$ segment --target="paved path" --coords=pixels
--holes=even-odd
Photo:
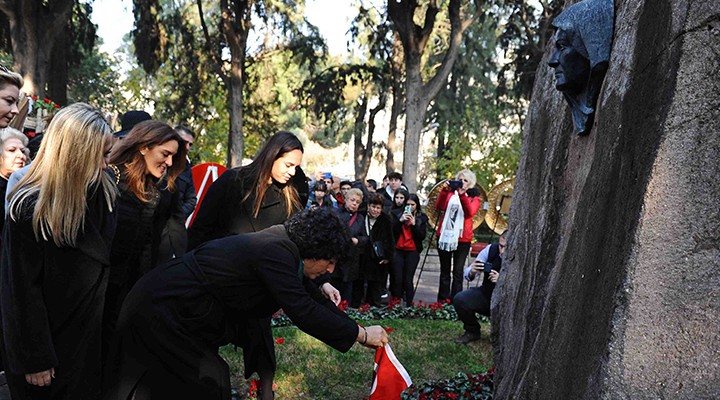
[[[420,300],[424,303],[433,303],[437,301],[437,294],[439,285],[440,269],[439,259],[436,250],[432,248],[426,258],[425,251],[421,254],[421,258],[415,274],[414,282],[417,282],[417,288],[414,300],[416,302]],[[468,283],[466,281],[462,287],[466,288]],[[425,259],[425,264],[421,271],[423,264],[423,259]],[[475,285],[475,281],[471,284]],[[466,266],[469,262],[469,257]]]

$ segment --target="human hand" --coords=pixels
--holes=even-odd
[[[410,214],[408,214],[409,222],[410,220],[410,225],[415,225],[415,216],[414,216]]]
[[[473,277],[480,273],[484,271],[484,264],[480,261],[475,260],[471,268],[469,274]]]
[[[388,336],[386,331],[383,327],[378,325],[366,327],[360,327],[357,341],[367,347],[373,348],[384,347],[385,344],[388,343]],[[366,340],[365,339],[365,334],[367,335]]]
[[[51,379],[55,377],[54,367],[51,369],[35,373],[27,374],[25,375],[26,383],[37,386],[49,386],[51,383]]]
[[[351,239],[354,245],[357,245],[358,243],[358,239],[354,237],[351,238],[353,239]]]
[[[333,286],[329,282],[325,282],[321,287],[321,292],[323,296],[332,301],[336,306],[340,304],[341,298],[340,292]]]
[[[489,279],[492,283],[496,283],[499,277],[499,272],[495,270],[491,270],[489,274]]]

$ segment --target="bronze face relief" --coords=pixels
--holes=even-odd
[[[584,0],[571,6],[564,11],[553,21],[553,25],[557,30],[555,34],[555,49],[548,62],[548,66],[555,69],[556,89],[560,90],[570,106],[575,132],[579,135],[585,135],[589,133],[594,121],[595,109],[602,83],[607,69],[612,43],[614,10],[612,0]]]

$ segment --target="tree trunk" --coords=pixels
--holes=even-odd
[[[354,154],[354,159],[355,179],[364,179],[367,173],[367,169],[363,175],[363,166],[365,158],[366,149],[362,142],[365,124],[364,120],[367,113],[368,105],[367,97],[363,95],[358,99],[357,114],[353,128],[354,144],[353,148]]]
[[[417,176],[421,135],[428,103],[422,96],[422,85],[419,68],[419,60],[413,63],[413,57],[407,56],[408,62],[406,66],[406,91],[407,95],[406,102],[406,121],[403,154],[403,182],[408,188],[411,193],[417,191]]]
[[[244,143],[243,132],[243,101],[244,69],[247,39],[251,25],[251,10],[247,2],[241,0],[240,5],[232,4],[232,11],[227,0],[222,0],[221,5],[221,27],[230,50],[230,75],[228,81],[230,130],[228,138],[228,166],[232,168],[242,165]]]
[[[389,122],[389,128],[387,145],[386,170],[386,175],[397,170],[394,156],[396,145],[397,125],[398,119],[402,112],[404,103],[404,95],[402,82],[403,58],[402,44],[397,34],[395,33],[393,43],[393,55],[391,61],[391,71],[393,79],[392,88],[392,104]]]
[[[15,62],[14,69],[23,76],[25,83],[22,90],[40,97],[45,97],[45,88],[50,71],[50,63],[52,50],[61,31],[65,28],[75,0],[50,0],[44,6],[41,1],[33,0],[0,1],[0,10],[7,16],[10,26],[13,54]]]
[[[418,162],[421,137],[423,130],[426,111],[430,101],[434,98],[444,85],[451,70],[459,50],[463,32],[478,19],[481,11],[478,0],[474,2],[475,10],[471,17],[464,20],[461,15],[461,0],[450,0],[448,7],[451,29],[449,41],[450,45],[437,72],[427,82],[423,82],[420,72],[422,68],[422,58],[425,47],[434,28],[436,16],[439,10],[435,1],[431,1],[425,11],[423,27],[414,24],[414,14],[419,5],[413,0],[388,1],[388,13],[401,39],[405,58],[406,78],[406,122],[403,167],[403,181],[411,192],[417,191],[417,183]]]
[[[48,77],[47,86],[48,97],[52,99],[56,103],[62,106],[67,105],[68,64],[67,55],[68,39],[67,29],[63,29],[57,37],[57,41],[52,51],[51,64],[52,74]]]

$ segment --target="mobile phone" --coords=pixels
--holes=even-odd
[[[411,207],[408,205],[407,204],[404,208],[404,213],[407,214],[411,214]]]
[[[449,180],[449,186],[451,190],[455,190],[460,189],[463,185],[462,181],[458,180]]]

